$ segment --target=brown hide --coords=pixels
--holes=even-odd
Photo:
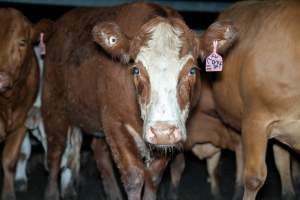
[[[2,157],[2,164],[4,172],[4,183],[2,193],[2,199],[15,199],[14,186],[14,171],[17,158],[19,153],[20,145],[23,139],[26,130],[24,124],[26,116],[34,101],[37,91],[38,80],[39,78],[37,64],[33,52],[33,43],[38,40],[33,36],[36,29],[19,11],[9,8],[0,8],[0,21],[1,25],[0,34],[0,72],[1,76],[0,111],[0,140],[5,142]],[[9,81],[9,84],[3,83],[2,76],[6,76]]]
[[[220,193],[218,171],[219,161],[222,149],[228,149],[234,151],[236,156],[236,178],[234,195],[233,199],[240,199],[242,195],[242,167],[243,157],[241,139],[240,135],[230,128],[225,125],[217,114],[212,92],[211,81],[208,77],[208,73],[203,75],[200,99],[197,106],[192,110],[187,123],[187,140],[184,147],[185,151],[192,151],[200,160],[205,159],[207,162],[208,178],[211,188],[211,192],[215,199],[221,198],[222,194]],[[171,177],[172,183],[171,185],[170,196],[174,197],[178,197],[178,188],[185,165],[184,155],[179,154],[171,164]]]
[[[238,130],[242,131],[243,142],[245,153],[245,166],[244,174],[246,190],[245,189],[244,199],[255,199],[256,194],[264,182],[267,174],[265,159],[267,141],[271,136],[286,144],[298,151],[300,148],[299,144],[300,89],[299,85],[300,75],[300,70],[298,69],[300,62],[300,44],[299,40],[300,30],[300,5],[299,1],[255,1],[238,3],[233,6],[221,14],[219,20],[231,20],[239,31],[239,40],[234,47],[228,54],[225,60],[224,71],[218,75],[217,79],[213,85],[213,94],[216,101],[217,111],[225,122]]]
[[[122,180],[129,199],[139,199],[145,178],[145,198],[154,198],[153,186],[150,175],[145,169],[134,142],[128,133],[125,125],[128,124],[135,129],[138,133],[142,133],[142,123],[137,102],[135,87],[133,82],[131,69],[106,53],[92,40],[91,32],[94,25],[102,21],[113,21],[119,25],[128,38],[132,38],[144,23],[155,16],[167,17],[169,10],[165,10],[161,7],[151,4],[138,3],[109,8],[87,9],[75,9],[56,22],[54,34],[50,39],[47,50],[48,54],[45,59],[45,82],[43,92],[43,99],[42,112],[49,144],[49,156],[50,180],[45,195],[48,200],[58,199],[57,178],[60,157],[64,148],[65,134],[69,125],[77,125],[85,131],[90,133],[104,131],[114,159],[122,175]]]
[[[226,126],[219,117],[216,111],[215,103],[212,94],[212,89],[210,85],[210,80],[204,79],[202,82],[201,93],[199,102],[197,106],[192,110],[187,123],[187,128],[188,134],[187,141],[185,145],[185,150],[191,150],[194,145],[201,144],[210,143],[219,148],[226,149],[235,150],[236,146],[240,143],[239,137],[236,133],[231,134],[232,130]]]
[[[188,28],[176,12],[169,8],[165,8],[154,4],[134,3],[108,8],[86,9],[76,9],[68,13],[56,22],[53,33],[48,44],[48,54],[45,59],[45,81],[42,100],[43,99],[42,112],[49,144],[48,158],[50,170],[50,177],[46,193],[46,199],[58,199],[57,179],[59,168],[59,161],[63,151],[68,126],[77,126],[90,133],[104,131],[106,139],[121,175],[129,199],[140,199],[142,189],[144,184],[144,199],[155,199],[155,188],[152,182],[152,175],[145,168],[134,141],[129,132],[134,131],[142,135],[143,123],[138,102],[138,97],[141,90],[139,83],[148,81],[142,81],[132,74],[132,69],[138,68],[138,64],[130,70],[131,63],[129,58],[133,59],[149,38],[149,29],[160,24],[166,25],[172,31],[172,35],[180,33],[178,37],[170,38],[177,41],[182,41],[178,57],[184,57],[187,53],[189,58],[179,76],[184,80],[176,84],[173,90],[180,90],[186,98],[180,101],[182,105],[197,102],[200,86],[199,73],[195,67],[197,58],[201,51],[208,51],[203,47],[205,43],[211,49],[212,41],[220,38],[226,45],[226,40],[234,41],[235,33],[228,22],[218,24],[230,33],[226,35],[219,31],[215,35],[213,26],[205,38],[199,41],[195,34]],[[153,168],[165,167],[165,159],[157,162]],[[172,144],[170,140],[166,139],[162,146]],[[180,116],[187,116],[188,110]],[[166,134],[162,137],[167,138]]]

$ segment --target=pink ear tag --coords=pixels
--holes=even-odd
[[[44,33],[40,33],[39,46],[39,51],[41,56],[46,55],[46,46],[44,42]]]
[[[209,72],[215,72],[222,71],[223,67],[223,61],[222,56],[217,53],[217,49],[218,41],[214,41],[213,44],[213,53],[210,54],[206,59],[206,71]]]

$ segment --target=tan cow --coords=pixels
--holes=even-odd
[[[256,198],[257,193],[264,183],[267,176],[267,169],[265,161],[267,144],[269,139],[273,138],[291,147],[296,151],[300,151],[300,142],[299,137],[300,125],[299,121],[300,111],[300,89],[299,85],[300,75],[300,70],[298,69],[300,62],[300,44],[299,40],[300,30],[300,2],[291,0],[283,1],[247,1],[238,3],[231,7],[221,14],[218,20],[232,20],[234,24],[239,30],[240,35],[239,40],[234,47],[228,54],[225,60],[223,72],[218,75],[213,85],[213,93],[216,103],[218,113],[224,122],[232,127],[242,132],[242,140],[245,154],[244,171],[245,200],[252,200]]]
[[[207,52],[212,51],[212,44],[214,40],[219,40],[218,52],[224,53],[236,39],[236,32],[229,22],[217,22],[211,26],[201,40],[190,30],[176,12],[154,4],[138,3],[132,3],[109,8],[87,9],[76,9],[66,14],[55,23],[55,31],[49,41],[45,63],[45,81],[43,91],[42,111],[48,142],[48,156],[50,176],[45,195],[46,200],[59,200],[58,184],[59,162],[63,153],[68,127],[77,126],[88,133],[104,131],[106,139],[121,175],[122,181],[129,199],[154,199],[156,194],[153,175],[149,169],[155,169],[158,164],[165,161],[159,159],[153,160],[147,169],[140,157],[138,148],[129,133],[141,135],[146,142],[154,148],[166,150],[181,147],[186,138],[185,122],[191,109],[199,97],[195,91],[200,91],[200,82],[197,64],[197,59],[200,54],[203,60]]]
[[[220,192],[219,179],[217,171],[222,149],[228,149],[235,152],[236,158],[236,178],[234,195],[233,199],[237,200],[242,198],[243,192],[243,152],[240,134],[228,127],[223,123],[217,113],[210,84],[213,82],[207,79],[202,79],[201,97],[198,106],[193,110],[192,110],[187,123],[187,139],[184,150],[191,151],[201,160],[205,159],[207,161],[208,181],[211,187],[211,192],[215,200],[216,199],[222,199],[222,195]],[[274,144],[273,147],[275,163],[279,173],[282,184],[282,193],[283,199],[291,198],[289,199],[295,198],[295,192],[293,186],[292,177],[290,167],[290,153],[278,145]],[[171,199],[177,199],[178,197],[177,193],[182,174],[185,167],[185,162],[184,155],[180,153],[171,163],[171,187],[169,192]]]
[[[234,197],[233,199],[240,199],[242,195],[243,189],[242,180],[243,158],[241,139],[238,133],[225,126],[218,116],[216,112],[209,79],[202,81],[201,98],[196,108],[192,110],[187,123],[187,140],[184,146],[185,151],[192,151],[200,160],[207,159],[208,181],[210,182],[212,195],[216,199],[222,199],[219,187],[217,171],[218,164],[221,156],[221,149],[228,149],[235,152],[236,158],[236,181]],[[177,199],[177,192],[182,173],[185,167],[184,155],[178,155],[171,163],[171,185],[170,196],[173,199]],[[202,75],[207,77],[207,74]]]
[[[39,32],[47,28],[47,23],[42,22],[34,26],[17,10],[10,8],[0,8],[0,22],[1,26],[0,33],[0,137],[0,141],[5,141],[2,157],[2,165],[4,173],[4,179],[2,193],[2,200],[16,200],[14,188],[14,177],[16,162],[19,154],[20,146],[26,132],[26,128],[24,124],[27,114],[33,103],[36,95],[39,77],[38,76],[38,70],[35,58],[33,52],[33,48],[32,44],[38,40],[39,36]]]

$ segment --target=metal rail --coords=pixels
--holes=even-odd
[[[182,11],[207,12],[219,12],[223,10],[231,4],[230,2],[209,2],[202,0],[203,1],[175,0],[145,0],[145,1],[158,3],[162,5],[167,5],[172,7],[177,10]],[[86,7],[107,6],[111,6],[123,3],[134,2],[131,0],[0,0],[0,2],[11,3],[37,4],[44,5],[67,6],[82,6]]]

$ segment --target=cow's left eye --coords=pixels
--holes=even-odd
[[[135,75],[139,75],[140,73],[140,71],[138,67],[133,67],[132,70],[132,74]]]
[[[197,67],[192,67],[189,72],[189,75],[196,75]]]
[[[21,47],[25,47],[27,45],[27,41],[24,39],[22,40],[20,40],[19,45]]]

